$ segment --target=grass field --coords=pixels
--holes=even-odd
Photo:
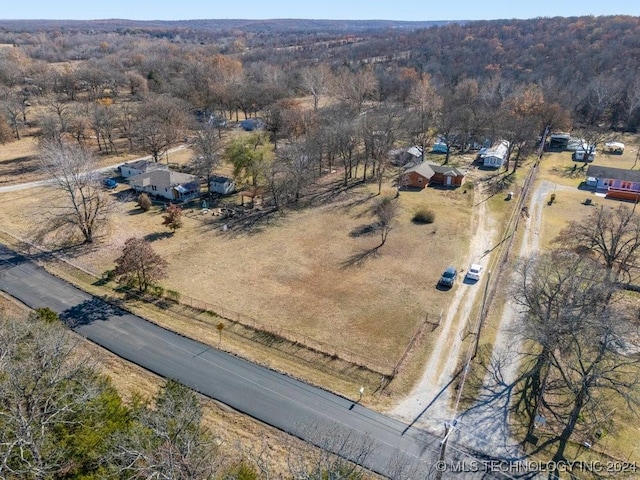
[[[376,200],[373,186],[357,186],[322,205],[274,215],[266,225],[247,229],[230,224],[227,232],[222,231],[220,218],[201,214],[199,209],[187,210],[184,227],[172,235],[163,227],[160,209],[141,214],[133,201],[119,202],[109,231],[95,246],[78,248],[74,253],[74,262],[98,273],[111,268],[126,239],[131,236],[150,238],[157,252],[169,261],[169,273],[162,286],[198,299],[221,305],[273,327],[293,330],[320,342],[333,345],[339,351],[361,356],[378,365],[393,365],[426,315],[436,316],[447,306],[447,297],[434,288],[442,269],[449,263],[460,264],[469,235],[469,215],[470,195],[455,191],[427,189],[419,192],[403,192],[399,199],[401,210],[397,224],[378,254],[358,266],[347,266],[351,257],[379,245],[379,234],[357,234],[375,221],[369,212]],[[3,228],[24,238],[31,236],[31,217],[18,212],[38,212],[39,205],[48,203],[51,193],[44,188],[0,195],[4,207],[0,215]],[[430,225],[415,225],[411,220],[414,211],[424,205],[436,212],[436,222]]]

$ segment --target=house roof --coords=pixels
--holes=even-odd
[[[447,176],[464,176],[465,172],[457,168],[447,165],[429,164],[433,171],[440,174]]]
[[[587,169],[586,176],[590,177],[610,179],[634,182],[640,182],[640,171],[594,165],[590,165]]]
[[[166,164],[162,164],[148,160],[135,160],[137,161],[128,162],[121,165],[121,167],[126,167],[132,169],[138,170],[144,172],[157,169],[161,169],[165,170],[169,168]]]
[[[159,188],[167,188],[181,185],[185,186],[190,183],[198,183],[198,179],[195,175],[186,174],[169,170],[154,170],[149,172],[133,176],[129,180],[129,184],[133,186],[143,187],[144,186],[153,185]]]
[[[219,183],[223,184],[227,183],[228,184],[233,183],[233,179],[228,177],[220,176],[213,176],[210,181],[213,183]]]
[[[407,153],[414,157],[419,158],[417,157],[422,157],[422,148],[419,146],[414,146],[406,150]]]
[[[408,169],[407,169],[405,173],[415,172],[424,177],[430,179],[435,175],[435,171],[433,170],[432,165],[426,162],[422,162],[418,164]]]
[[[498,158],[505,159],[508,151],[509,146],[509,142],[505,141],[506,140],[501,140],[500,142],[494,145],[483,153],[481,155],[482,158],[490,157],[494,157]]]
[[[440,165],[427,162],[422,162],[408,169],[407,169],[405,173],[415,172],[421,175],[426,178],[431,179],[436,173],[447,176],[454,176],[456,177],[465,175],[465,172],[455,167],[447,165]]]

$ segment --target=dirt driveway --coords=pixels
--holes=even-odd
[[[455,402],[453,396],[457,394],[453,386],[453,378],[460,366],[459,362],[465,353],[461,338],[466,320],[471,312],[474,303],[482,293],[484,285],[464,285],[459,286],[450,308],[443,322],[438,345],[425,366],[423,377],[412,393],[391,412],[408,422],[414,422],[433,431],[444,431],[444,424],[456,420],[456,428],[450,438],[458,443],[488,454],[518,457],[522,452],[519,444],[511,436],[508,423],[509,401],[487,403],[479,402],[464,412],[456,411],[452,406]],[[545,180],[537,183],[528,203],[529,215],[522,224],[524,232],[518,252],[519,258],[526,258],[540,250],[545,200],[554,192],[575,191],[575,187],[564,186]],[[513,328],[519,314],[517,305],[507,300],[503,307],[493,351],[494,358],[505,358],[505,352],[513,351],[520,339],[514,337]],[[480,205],[473,218],[478,227],[471,243],[470,260],[481,258],[486,265],[487,257],[483,254],[496,243],[497,227]],[[502,363],[503,382],[508,383],[515,378],[519,365],[517,361]],[[488,398],[495,382],[488,375],[478,397]]]
[[[451,421],[452,413],[450,408],[452,391],[451,385],[460,360],[465,354],[464,338],[466,329],[473,323],[472,313],[476,302],[484,292],[486,277],[477,282],[471,282],[465,279],[463,271],[456,283],[454,294],[447,311],[443,315],[440,325],[433,335],[438,335],[433,349],[423,369],[423,375],[411,393],[390,412],[405,421],[429,425],[442,425],[444,421]],[[466,265],[477,262],[486,268],[489,264],[490,252],[497,243],[500,229],[495,220],[489,215],[486,200],[489,194],[481,182],[474,191],[474,211],[471,224],[468,228],[474,233],[471,239]]]

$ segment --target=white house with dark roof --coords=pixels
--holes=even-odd
[[[200,183],[198,177],[188,174],[177,172],[167,169],[166,170],[158,169],[149,172],[134,176],[129,178],[129,185],[137,192],[143,192],[156,197],[160,197],[170,201],[179,202],[183,202],[191,200],[198,197],[200,192]]]
[[[128,162],[123,164],[118,167],[118,169],[122,177],[126,179],[134,176],[150,172],[156,170],[168,170],[169,168],[168,164],[163,164],[149,160],[135,160],[137,161]]]

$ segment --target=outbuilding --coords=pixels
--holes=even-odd
[[[236,188],[234,180],[230,178],[222,176],[213,176],[210,181],[210,191],[216,193],[224,195],[230,194],[235,192]]]

